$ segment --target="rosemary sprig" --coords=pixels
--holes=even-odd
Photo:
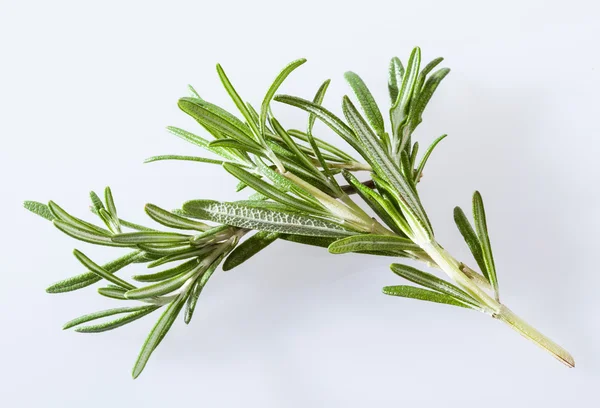
[[[438,137],[421,155],[413,135],[433,94],[449,72],[448,68],[436,69],[443,59],[438,58],[421,68],[421,50],[415,47],[405,67],[398,58],[393,58],[389,67],[390,121],[387,129],[380,109],[367,86],[357,74],[348,71],[345,76],[365,116],[347,96],[343,98],[344,121],[322,106],[330,80],[325,81],[310,100],[294,96],[275,94],[283,81],[306,60],[291,62],[275,79],[262,101],[259,112],[241,98],[221,66],[217,65],[218,76],[240,113],[241,118],[203,99],[191,86],[192,96],[179,99],[179,107],[198,122],[210,136],[210,140],[178,128],[168,128],[171,133],[202,148],[214,157],[171,155],[154,156],[145,161],[182,160],[219,165],[239,181],[237,191],[253,190],[250,197],[233,202],[198,199],[187,201],[180,210],[169,211],[152,204],[146,205],[145,211],[154,222],[178,232],[137,225],[119,217],[111,190],[106,188],[103,201],[95,192],[90,194],[92,212],[98,216],[103,226],[90,223],[74,216],[52,201],[47,204],[27,201],[24,207],[52,222],[59,230],[78,240],[98,245],[127,248],[130,252],[100,266],[77,249],[74,254],[86,269],[84,273],[55,283],[46,290],[50,293],[62,293],[81,289],[101,281],[107,284],[97,290],[100,295],[127,302],[128,306],[91,313],[71,320],[63,326],[86,334],[114,329],[163,309],[142,348],[133,369],[133,377],[139,375],[182,310],[186,324],[190,322],[202,291],[221,263],[223,270],[231,270],[272,245],[278,239],[328,248],[333,255],[352,252],[412,259],[440,269],[453,283],[406,265],[395,263],[390,266],[394,273],[418,286],[385,286],[384,294],[458,306],[479,311],[506,323],[572,368],[575,364],[569,353],[527,324],[500,302],[498,281],[482,196],[476,191],[473,198],[473,225],[459,207],[455,208],[454,219],[481,273],[454,258],[436,241],[434,230],[418,192],[424,168],[434,149],[445,136]],[[306,132],[286,128],[271,112],[273,100],[308,112]],[[355,150],[350,154],[313,136],[313,125],[318,118]],[[132,263],[145,263],[153,272],[125,278],[116,274]],[[353,172],[368,171],[371,179],[361,182]],[[354,199],[361,198],[375,214],[366,213]]]

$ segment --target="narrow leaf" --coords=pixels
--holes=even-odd
[[[345,73],[345,78],[353,90],[364,112],[367,119],[377,134],[382,135],[385,131],[383,118],[375,100],[368,88],[361,78],[356,74],[350,71]]]
[[[369,251],[420,251],[419,245],[414,244],[410,239],[388,235],[360,234],[341,239],[336,241],[329,246],[329,252],[333,254],[340,254],[352,252]]]
[[[432,141],[434,142],[429,146],[419,164],[416,170],[415,177],[415,182],[418,182],[422,176],[423,170],[431,154],[435,148],[447,135],[445,134]]]
[[[243,228],[254,229],[276,232],[315,236],[341,236],[352,235],[353,232],[336,223],[318,218],[287,211],[253,207],[245,204],[221,202],[209,200],[194,200],[186,202],[183,206],[183,210],[199,218]]]
[[[151,313],[159,308],[161,306],[144,306],[142,309],[132,312],[125,316],[106,322],[100,323],[95,325],[81,326],[76,328],[75,331],[81,333],[97,333],[106,331],[114,329],[120,327],[137,320]]]
[[[178,275],[168,279],[143,287],[129,290],[125,295],[128,299],[146,299],[167,294],[172,292],[180,288],[190,279],[204,268],[205,268],[205,264],[201,263],[197,263],[197,265],[187,272]]]
[[[81,316],[72,320],[68,322],[63,325],[63,330],[65,330],[84,323],[106,317],[112,316],[117,314],[128,313],[137,311],[141,310],[145,310],[153,306],[140,306],[138,307],[127,307],[110,309],[97,312]]]
[[[91,285],[101,280],[101,277],[92,272],[87,272],[82,274],[62,280],[52,285],[46,289],[46,293],[62,293],[77,290]],[[133,251],[124,256],[107,263],[102,266],[103,269],[112,274],[129,265],[145,254],[140,251]]]
[[[187,294],[181,294],[172,302],[169,305],[163,313],[151,331],[144,344],[137,359],[132,372],[133,378],[137,378],[141,373],[146,365],[152,353],[160,343],[171,327],[174,321],[184,305],[187,298]]]
[[[133,245],[137,244],[156,243],[180,243],[189,242],[192,237],[189,235],[171,232],[158,232],[143,231],[139,232],[136,232],[117,234],[112,237],[113,242]]]
[[[223,265],[223,270],[226,271],[230,270],[238,266],[274,242],[279,236],[279,234],[265,231],[259,231],[236,247],[230,254],[225,261]]]
[[[404,67],[400,59],[395,57],[390,61],[389,70],[388,89],[392,105],[396,105],[404,73]]]
[[[81,252],[76,249],[73,252],[76,258],[88,269],[100,277],[118,286],[122,287],[126,289],[135,289],[135,287],[122,279],[114,275],[98,265]]]
[[[481,246],[484,261],[490,283],[496,295],[496,299],[498,299],[498,283],[494,261],[489,237],[485,211],[482,198],[480,193],[476,191],[473,197],[473,212],[475,227]]]
[[[260,134],[263,135],[265,134],[266,126],[266,122],[270,103],[278,89],[289,74],[301,65],[305,63],[307,59],[300,59],[290,63],[281,71],[272,84],[266,94],[261,105],[260,120]]]
[[[387,286],[383,288],[383,293],[387,295],[409,298],[445,304],[467,308],[473,308],[469,305],[461,302],[447,295],[440,293],[416,287],[399,285],[401,286]]]
[[[144,163],[148,163],[158,161],[170,160],[189,161],[200,162],[212,164],[216,164],[220,165],[224,162],[222,160],[218,160],[207,158],[194,156],[172,155],[161,155],[159,156],[153,156],[148,158],[144,160]]]
[[[466,216],[460,207],[455,207],[454,212],[454,219],[457,226],[471,252],[481,271],[489,282],[489,276],[484,259],[480,241]]]
[[[39,202],[33,201],[24,201],[24,208],[39,216],[40,216],[50,221],[57,219],[52,213],[47,205]]]
[[[168,227],[187,230],[191,230],[204,231],[211,228],[209,225],[174,214],[155,205],[151,204],[146,204],[145,209],[146,213],[155,221]]]
[[[168,269],[158,272],[150,274],[136,275],[132,276],[132,280],[133,279],[140,282],[157,282],[161,281],[183,274],[187,273],[199,264],[199,259],[193,259],[183,263],[173,268]]]
[[[389,266],[393,272],[402,277],[410,281],[444,294],[462,302],[472,305],[474,307],[479,308],[478,302],[468,294],[459,288],[433,275],[409,266],[400,264],[393,264]]]
[[[130,245],[114,242],[112,241],[110,236],[98,234],[87,229],[84,229],[62,221],[54,220],[53,222],[56,227],[63,232],[68,235],[76,239],[86,242],[98,245],[110,246],[117,247],[126,247]]]

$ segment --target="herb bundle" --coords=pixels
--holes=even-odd
[[[101,281],[98,294],[123,302],[125,306],[81,316],[66,323],[64,328],[84,333],[96,333],[115,329],[152,313],[158,317],[142,348],[133,368],[133,376],[137,377],[180,313],[187,324],[191,321],[201,293],[219,266],[224,270],[233,269],[278,240],[325,247],[332,255],[352,252],[401,258],[422,262],[443,272],[450,281],[401,263],[392,263],[391,271],[414,284],[383,287],[384,294],[457,306],[482,312],[505,323],[549,352],[568,366],[575,366],[570,354],[526,323],[500,302],[498,280],[488,233],[484,204],[480,192],[473,194],[472,223],[461,208],[454,208],[454,220],[474,259],[479,271],[455,259],[435,239],[434,231],[418,193],[418,186],[430,155],[445,135],[438,138],[423,152],[412,136],[434,91],[449,72],[448,68],[437,69],[443,58],[437,58],[421,68],[421,51],[415,47],[405,67],[397,57],[390,62],[388,87],[391,101],[388,125],[368,88],[357,74],[348,71],[345,76],[362,111],[346,96],[342,104],[344,120],[322,106],[330,80],[324,82],[311,100],[289,95],[276,95],[279,87],[294,70],[304,63],[304,59],[292,62],[277,76],[257,110],[240,97],[221,66],[217,65],[218,76],[241,115],[235,115],[205,100],[191,87],[192,96],[179,99],[178,107],[198,122],[210,140],[178,128],[168,128],[171,133],[211,153],[211,157],[166,155],[148,158],[147,162],[163,160],[187,160],[219,165],[239,181],[237,191],[253,191],[246,198],[231,203],[198,198],[184,203],[180,209],[170,211],[153,204],[146,204],[145,212],[160,228],[142,226],[127,221],[118,214],[110,187],[106,188],[103,199],[91,192],[91,211],[100,218],[101,226],[77,218],[55,203],[24,202],[27,209],[49,220],[61,231],[78,240],[93,244],[128,249],[126,255],[100,265],[78,250],[73,253],[87,271],[54,284],[46,290],[50,293],[63,293],[81,289]],[[308,112],[307,127],[303,130],[288,129],[273,115],[270,106],[275,101]],[[315,120],[320,120],[353,149],[351,154],[313,136]],[[127,265],[145,263],[150,272],[125,279],[118,276]],[[356,172],[368,172],[368,181],[359,181]],[[358,199],[371,208],[368,212],[358,205]]]

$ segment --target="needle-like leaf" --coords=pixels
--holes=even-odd
[[[278,238],[280,234],[264,231],[259,231],[236,247],[226,259],[222,267],[225,272],[238,266],[271,244]]]
[[[488,281],[490,280],[486,265],[484,259],[481,244],[477,235],[466,216],[461,208],[457,206],[454,210],[454,219],[457,226],[471,252],[481,271]]]
[[[404,74],[404,67],[400,59],[394,56],[390,62],[389,68],[388,79],[388,89],[391,101],[392,106],[396,105]]]
[[[97,312],[81,316],[72,320],[68,322],[63,325],[63,330],[65,330],[79,325],[91,321],[111,316],[118,314],[129,313],[138,311],[142,310],[146,310],[150,308],[156,308],[153,306],[139,306],[137,307],[126,307],[110,309]]]
[[[387,295],[409,298],[445,304],[478,310],[477,309],[468,304],[459,301],[452,297],[445,294],[411,286],[398,285],[400,286],[387,286],[383,288],[383,293]]]
[[[148,360],[153,352],[168,332],[177,316],[181,310],[187,299],[187,293],[180,294],[174,301],[172,301],[163,313],[151,331],[144,344],[137,359],[132,372],[133,378],[137,378],[141,373],[146,365]]]
[[[75,328],[75,331],[79,333],[98,333],[111,330],[120,327],[137,320],[151,313],[159,308],[161,306],[145,306],[139,310],[134,311],[126,315],[110,321],[97,324],[93,325],[81,326]]]
[[[135,289],[135,287],[122,279],[114,275],[98,265],[81,252],[76,249],[73,252],[76,258],[87,268],[92,272],[104,279],[116,285],[124,288],[129,290],[131,289]]]
[[[189,242],[192,236],[184,234],[169,232],[158,232],[143,231],[141,232],[136,232],[117,234],[112,237],[113,242],[128,244],[166,243],[182,243]]]
[[[336,241],[329,246],[329,252],[333,254],[340,254],[352,252],[369,251],[387,251],[391,252],[398,251],[419,251],[420,247],[412,242],[410,239],[399,237],[391,235],[392,236],[369,234],[360,234],[341,239]]]
[[[480,193],[476,191],[473,196],[473,212],[475,227],[481,245],[482,253],[487,272],[487,276],[494,290],[497,300],[499,296],[498,287],[498,282],[488,231],[485,211],[482,198]]]
[[[197,265],[190,270],[170,278],[144,287],[132,289],[125,293],[125,296],[129,299],[147,299],[167,294],[172,292],[180,288],[189,280],[202,271],[202,269],[206,267],[204,263],[197,263]]]
[[[86,242],[98,245],[110,246],[117,247],[126,247],[130,245],[126,244],[118,243],[112,241],[111,237],[107,235],[102,235],[92,231],[58,220],[54,220],[53,222],[56,227],[63,232],[68,235],[76,239]]]
[[[266,124],[269,107],[270,103],[278,89],[289,74],[301,65],[305,63],[307,59],[300,59],[292,62],[283,69],[276,78],[273,83],[268,90],[263,101],[261,106],[260,119],[260,134],[264,135],[266,128]]]
[[[198,221],[189,219],[172,213],[157,206],[152,204],[146,204],[145,209],[146,213],[155,221],[163,225],[173,228],[188,230],[204,231],[210,228],[208,225]]]
[[[183,263],[173,268],[168,269],[158,272],[150,274],[135,275],[131,278],[139,282],[158,282],[180,275],[184,274],[196,267],[199,263],[199,259],[193,259]]]
[[[434,142],[429,146],[419,164],[416,170],[415,177],[415,182],[419,181],[423,172],[423,170],[431,154],[435,148],[447,135],[445,134],[432,141]]]
[[[349,71],[344,74],[346,80],[353,90],[363,110],[368,121],[378,135],[382,135],[385,131],[383,118],[375,100],[368,88],[361,78],[353,72]]]
[[[457,300],[477,308],[481,308],[476,300],[464,291],[453,285],[435,276],[406,265],[400,264],[392,264],[390,267],[394,273],[408,280],[456,299]]]
[[[262,230],[273,232],[288,233],[300,235],[319,236],[328,236],[332,237],[352,235],[354,232],[340,225],[327,220],[291,212],[250,206],[246,204],[219,202],[211,200],[191,200],[182,205],[185,212],[199,218],[243,228]]]

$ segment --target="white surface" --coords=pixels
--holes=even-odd
[[[393,406],[598,407],[600,323],[600,276],[596,262],[599,217],[598,152],[600,145],[597,6],[591,1],[525,1],[483,2],[449,1],[287,2],[258,0],[246,2],[165,2],[163,6],[141,2],[3,1],[0,6],[1,70],[0,78],[2,207],[1,364],[1,405],[14,407],[201,406],[305,407],[310,406]],[[572,352],[578,365],[571,371],[498,322],[475,312],[383,296],[381,286],[403,282],[386,267],[391,260],[356,256],[328,256],[324,251],[281,243],[232,273],[216,275],[203,295],[191,326],[178,321],[137,381],[130,380],[130,368],[154,318],[147,318],[114,332],[89,336],[59,330],[66,320],[116,303],[95,295],[93,289],[65,295],[45,295],[46,285],[81,271],[70,250],[76,245],[100,260],[115,252],[74,242],[21,208],[22,199],[53,200],[79,215],[86,215],[87,191],[112,185],[121,215],[145,221],[142,206],[146,201],[173,208],[188,198],[233,198],[234,181],[218,168],[196,163],[141,163],[146,156],[169,153],[194,154],[198,150],[163,131],[166,124],[198,129],[176,106],[177,97],[186,96],[186,83],[193,83],[204,98],[231,107],[213,68],[220,61],[244,97],[258,104],[275,73],[289,61],[304,56],[310,61],[292,76],[281,91],[309,97],[324,78],[334,78],[325,104],[338,113],[342,94],[349,92],[341,75],[350,69],[362,75],[383,107],[387,107],[386,80],[388,59],[397,54],[405,61],[413,45],[421,45],[426,60],[442,55],[452,69],[427,111],[417,138],[426,143],[444,132],[450,135],[433,155],[420,190],[441,243],[460,258],[469,254],[452,222],[452,206],[468,207],[473,189],[480,189],[485,199],[503,299],[515,311]],[[303,126],[305,115],[279,105],[275,111],[287,125]]]

